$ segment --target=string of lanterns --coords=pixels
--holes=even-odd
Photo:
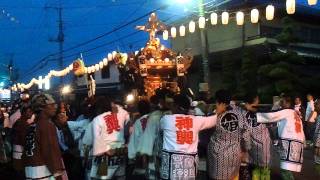
[[[266,12],[266,18],[269,22],[270,21],[274,19],[275,9],[273,5],[268,5],[265,10]],[[250,13],[250,17],[251,23],[258,23],[259,21],[259,10],[255,8],[253,9],[252,9]],[[244,24],[245,16],[244,12],[240,11],[239,11],[234,14],[236,14],[235,19],[236,17],[236,24],[240,26]],[[221,13],[221,24],[226,25],[229,23],[230,16],[230,12],[225,11]],[[211,25],[217,25],[218,23],[219,15],[215,12],[214,12],[210,14],[210,19]],[[201,16],[198,20],[198,25],[199,29],[204,29],[206,26],[206,21],[207,21],[205,17]],[[194,33],[196,29],[196,22],[193,20],[191,20],[188,25],[188,28],[190,33]],[[186,33],[186,27],[182,24],[179,28],[179,36],[184,37]],[[172,38],[176,38],[177,36],[177,28],[173,26],[170,30],[170,37]],[[168,40],[169,36],[169,32],[168,30],[164,30],[162,35],[164,40]]]
[[[62,70],[59,71],[55,70],[50,70],[48,74],[43,78],[40,75],[39,79],[33,78],[30,82],[26,84],[22,83],[18,83],[12,86],[11,89],[13,91],[19,91],[19,89],[22,93],[24,90],[29,89],[34,85],[38,85],[42,86],[42,84],[48,84],[48,80],[49,82],[51,77],[61,77],[65,76],[71,72],[74,68],[74,63],[73,63],[68,66]],[[128,57],[127,53],[119,53],[115,51],[111,52],[113,53],[108,53],[107,57],[102,59],[100,62],[94,65],[88,66],[84,66],[84,74],[91,74],[96,72],[102,69],[106,66],[107,66],[109,61],[111,61],[115,60],[115,59],[118,54],[120,55],[123,62],[120,63],[125,63],[125,62],[128,58]],[[138,51],[136,51],[137,55]],[[82,59],[77,59],[80,60]]]
[[[270,21],[274,19],[275,15],[275,7],[271,4],[265,7],[265,17],[267,21]],[[296,5],[296,0],[287,0],[286,3],[286,10],[288,14],[293,14],[295,13]],[[260,14],[258,9],[255,8],[250,11],[250,19],[251,23],[258,23],[259,21]],[[236,24],[240,26],[244,25],[245,16],[244,12],[240,11],[239,11],[235,13]],[[230,17],[230,13],[226,11],[225,11],[221,13],[221,24],[226,26],[229,22]],[[216,12],[211,12],[210,17],[211,25],[217,25],[219,16]],[[206,25],[206,21],[207,21],[205,17],[201,16],[198,20],[198,25],[199,29],[204,29]],[[191,34],[195,32],[196,28],[196,22],[193,20],[191,20],[188,25],[189,31]],[[177,28],[175,27],[171,27],[170,32],[170,37],[172,38],[176,38],[177,36]],[[184,37],[186,33],[186,28],[183,24],[179,28],[179,36]],[[164,40],[168,40],[169,36],[169,31],[164,29],[163,34],[163,38]],[[313,6],[317,4],[317,0],[308,0],[308,5]]]
[[[35,84],[47,84],[51,77],[55,76],[56,77],[66,76],[68,74],[73,70],[74,66],[75,65],[71,64],[64,69],[59,71],[52,70],[44,77],[46,78],[39,77],[39,79],[34,78],[27,84],[21,83],[17,83],[10,88],[15,91],[27,89],[31,88]],[[95,73],[97,71],[108,65],[108,61],[113,61],[118,53],[114,50],[112,53],[108,53],[107,57],[102,60],[98,63],[92,66],[84,67],[84,73],[87,74]],[[265,15],[266,20],[270,21],[274,19],[275,9],[274,5],[268,5],[265,9]],[[288,14],[294,14],[296,9],[296,0],[286,0],[286,10]],[[250,19],[251,23],[258,23],[260,14],[258,9],[255,8],[250,11]],[[240,26],[244,25],[245,15],[243,11],[239,11],[235,13],[236,15],[236,24]],[[225,10],[221,15],[221,23],[226,26],[229,22],[229,13]],[[218,19],[219,15],[215,12],[210,14],[210,19],[211,25],[218,25]],[[198,24],[200,29],[204,29],[206,25],[206,21],[207,21],[205,17],[201,16],[198,20]],[[196,22],[192,20],[188,24],[189,33],[194,33],[196,29]],[[186,28],[183,24],[179,28],[179,35],[183,38],[186,34]],[[177,27],[171,27],[170,32],[171,37],[174,38],[177,36]],[[168,40],[169,36],[169,30],[164,30],[162,35],[164,40]],[[308,0],[308,5],[313,6],[317,4],[317,0]],[[120,56],[122,56],[125,62],[129,56],[125,53]],[[139,53],[136,50],[135,54]]]

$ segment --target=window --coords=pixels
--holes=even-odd
[[[104,79],[109,79],[110,77],[110,66],[108,65],[109,66],[104,66],[102,70],[101,71],[101,78]]]

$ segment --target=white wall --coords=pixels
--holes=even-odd
[[[101,75],[101,71],[99,71],[95,72],[95,78],[96,84],[109,83],[118,83],[120,82],[119,75],[120,75],[119,71],[117,67],[118,66],[114,64],[110,64],[109,66],[110,70],[110,77],[107,79],[102,79]],[[77,85],[79,86],[83,86],[87,85],[87,81],[86,80],[87,76],[82,76],[84,77],[77,78]]]

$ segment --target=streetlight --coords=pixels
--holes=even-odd
[[[69,94],[71,92],[71,88],[70,85],[68,85],[64,86],[61,90],[61,93],[64,95]]]

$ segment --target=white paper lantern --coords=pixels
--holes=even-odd
[[[112,59],[114,59],[117,54],[116,50],[115,52],[114,50],[112,53]]]
[[[171,37],[174,38],[176,37],[177,32],[175,27],[171,27]]]
[[[195,31],[195,22],[194,21],[190,21],[189,26],[189,31],[190,33],[194,33]]]
[[[294,0],[286,0],[286,10],[288,14],[294,14],[295,13],[296,1]]]
[[[110,54],[109,52],[107,57],[109,61],[112,61],[113,58],[111,52]]]
[[[308,4],[311,5],[316,5],[317,4],[317,0],[308,0]]]
[[[199,22],[198,20],[199,26],[200,29],[204,29],[205,27],[206,20],[205,17],[199,17]]]
[[[218,14],[214,12],[213,13],[212,12],[210,16],[211,22],[212,25],[217,25],[218,21]]]
[[[99,67],[101,70],[104,66],[104,65],[103,61],[100,61],[99,63]]]
[[[100,69],[100,65],[99,64],[95,64],[95,71],[99,71]]]
[[[180,36],[183,37],[185,36],[185,33],[186,29],[184,25],[181,25],[179,29]]]
[[[106,66],[107,66],[108,62],[108,60],[109,59],[105,58],[103,60],[103,65]]]
[[[258,23],[259,19],[259,13],[258,9],[252,9],[251,12],[251,22],[254,23]]]
[[[163,40],[168,40],[168,32],[169,31],[165,30],[163,32]]]
[[[229,13],[227,12],[223,12],[222,15],[222,24],[224,25],[228,24],[229,18]]]
[[[244,13],[239,11],[239,12],[236,13],[236,19],[237,25],[243,25],[244,23]]]
[[[266,8],[266,19],[269,20],[273,20],[274,18],[275,9],[273,5],[268,5]]]
[[[165,61],[167,64],[169,62],[169,58],[165,58],[164,62]]]

